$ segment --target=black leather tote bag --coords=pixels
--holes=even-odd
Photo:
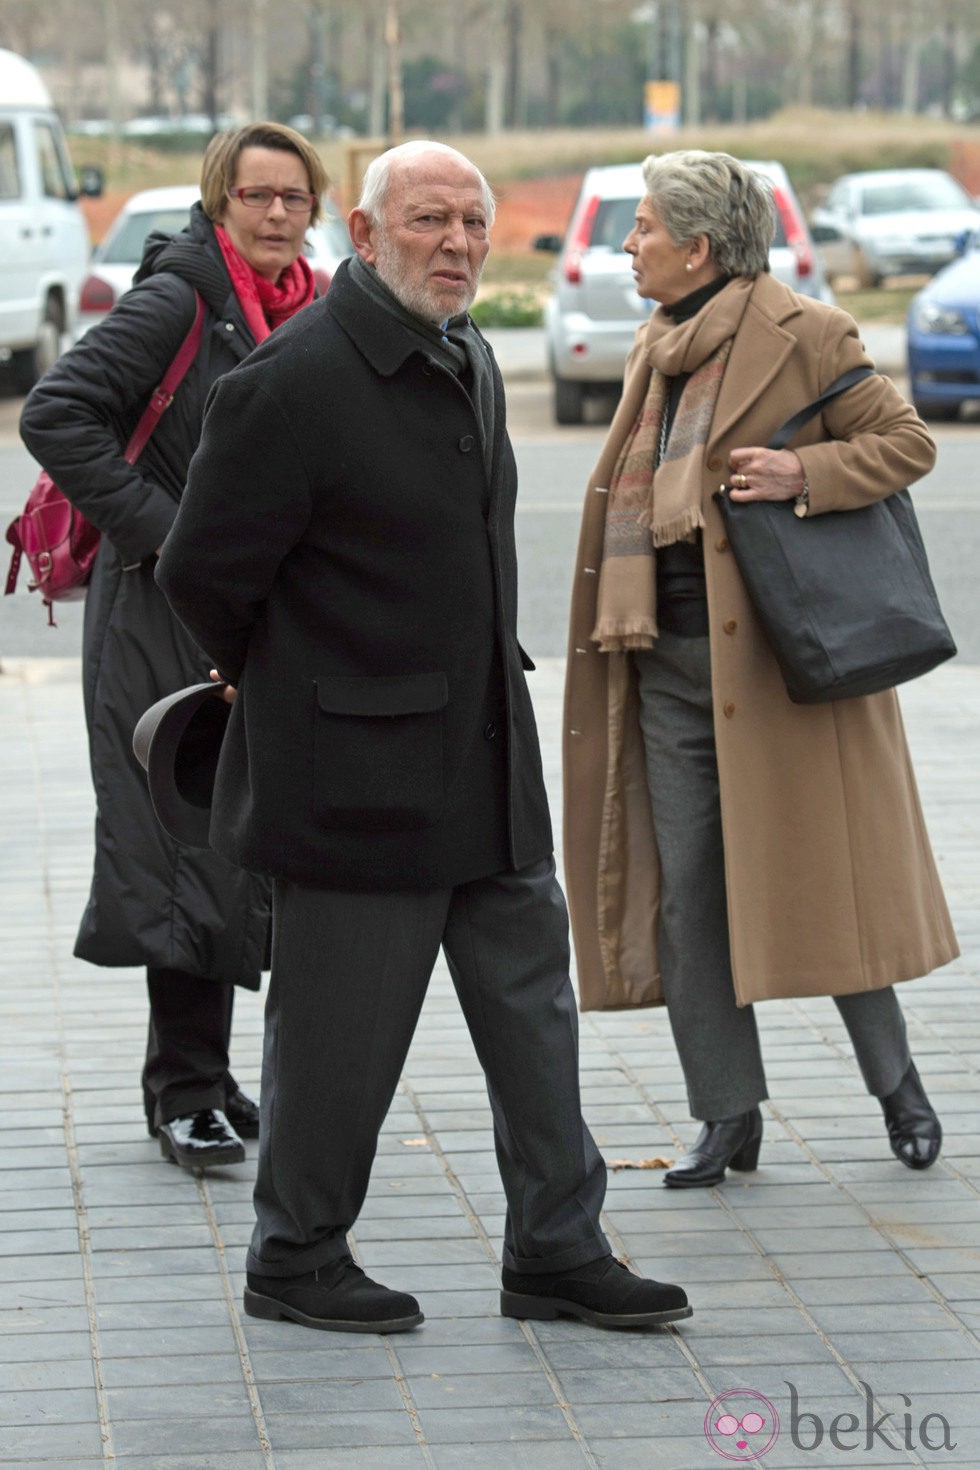
[[[909,491],[903,489],[860,509],[802,517],[794,513],[794,501],[732,502],[724,486],[715,494],[739,570],[775,654],[791,700],[804,705],[875,693],[924,674],[956,653],[956,647],[939,605]],[[844,374],[782,426],[767,447],[781,450],[813,414],[875,370],[863,366]]]

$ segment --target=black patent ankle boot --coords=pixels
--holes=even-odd
[[[881,1100],[891,1148],[896,1157],[908,1168],[918,1170],[926,1169],[934,1163],[940,1152],[942,1141],[941,1124],[926,1095],[914,1063],[911,1062],[897,1089]]]
[[[664,1185],[675,1188],[710,1187],[723,1181],[727,1167],[747,1172],[756,1170],[762,1141],[762,1115],[757,1107],[733,1118],[704,1123],[691,1151],[664,1174]]]

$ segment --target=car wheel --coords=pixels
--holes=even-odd
[[[13,352],[11,359],[12,375],[16,389],[22,393],[27,394],[60,356],[63,325],[60,307],[54,299],[48,298],[44,316],[39,327],[37,340],[33,347]]]
[[[913,405],[916,411],[923,420],[937,422],[950,422],[957,419],[959,412],[960,405],[958,401],[936,400],[924,400],[913,396]]]
[[[585,389],[583,384],[576,381],[554,377],[554,414],[556,422],[561,425],[582,424],[584,415]]]

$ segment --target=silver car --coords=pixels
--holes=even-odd
[[[824,205],[812,213],[812,231],[829,277],[855,276],[862,286],[879,286],[887,276],[933,274],[956,257],[964,236],[980,227],[980,212],[963,188],[948,174],[938,169],[893,169],[855,173],[843,176],[832,185]]]
[[[559,254],[552,278],[553,292],[544,308],[549,367],[554,387],[554,417],[559,424],[582,423],[587,397],[596,393],[608,393],[622,384],[624,362],[638,326],[651,311],[652,303],[637,296],[630,257],[623,252],[623,242],[633,226],[636,208],[644,192],[641,164],[596,167],[587,172],[565,237],[539,236],[534,248]],[[803,214],[782,164],[753,161],[750,166],[770,181],[777,209],[777,232],[769,255],[772,273],[798,291],[827,300],[833,299],[812,243]]]

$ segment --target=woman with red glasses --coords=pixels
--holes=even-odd
[[[20,429],[28,448],[73,503],[103,534],[87,601],[83,649],[84,692],[97,811],[93,878],[74,952],[99,966],[146,967],[150,1012],[142,1090],[147,1122],[165,1157],[192,1170],[244,1160],[242,1138],[258,1136],[258,1108],[236,1085],[228,1067],[234,986],[258,989],[267,948],[269,900],[266,880],[238,870],[212,852],[173,842],[154,817],[144,773],[132,753],[133,728],[142,712],[164,695],[208,678],[210,662],[175,619],[153,579],[156,555],[174,519],[212,384],[314,296],[313,275],[301,252],[307,230],[319,217],[328,180],[318,155],[302,136],[276,123],[257,123],[213,139],[203,159],[200,201],[181,234],[151,234],[132,289],[38,384],[25,405]],[[204,303],[203,334],[195,358],[137,464],[128,464],[122,448],[195,321],[198,296]]]

